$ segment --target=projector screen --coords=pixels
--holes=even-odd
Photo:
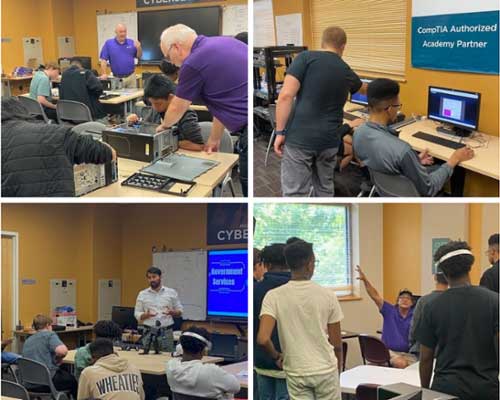
[[[207,300],[207,316],[212,319],[246,319],[248,315],[248,249],[242,249],[232,250],[212,250],[208,252],[208,259]]]
[[[143,49],[143,55],[140,61],[142,63],[159,63],[163,57],[160,47],[160,37],[163,30],[170,26],[177,24],[183,24],[188,26],[195,30],[198,34],[208,36],[217,36],[221,34],[222,9],[218,6],[212,7],[193,8],[166,10],[142,12],[138,12],[138,37]]]

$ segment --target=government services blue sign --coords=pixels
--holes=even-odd
[[[239,244],[243,244],[247,245],[248,237],[248,217],[247,204],[223,203],[207,204],[207,245]]]
[[[422,68],[490,74],[499,74],[499,11],[485,11],[483,12],[465,13],[446,15],[417,16],[412,18],[412,66],[416,68]]]

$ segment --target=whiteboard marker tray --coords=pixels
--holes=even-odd
[[[172,153],[141,169],[142,172],[146,172],[152,174],[175,179],[192,182],[197,177],[208,171],[218,165],[219,161],[208,160],[189,156],[181,154]]]

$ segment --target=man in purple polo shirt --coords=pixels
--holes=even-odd
[[[122,78],[124,88],[136,88],[135,67],[135,58],[140,58],[142,55],[142,48],[140,42],[127,38],[127,30],[126,26],[122,24],[118,24],[115,29],[116,37],[106,41],[100,53],[101,79],[107,79],[107,66],[108,62],[115,78]]]
[[[369,296],[374,301],[383,317],[383,327],[382,340],[389,350],[391,358],[390,361],[392,367],[399,368],[405,368],[417,361],[415,354],[409,353],[409,333],[411,324],[413,317],[413,295],[410,291],[406,289],[399,292],[398,297],[397,304],[393,305],[384,300],[377,290],[373,287],[364,273],[358,265],[357,270],[359,274],[358,280],[362,281]]]
[[[167,60],[180,67],[178,84],[175,96],[158,130],[162,130],[175,124],[188,109],[191,103],[198,100],[205,104],[213,117],[212,131],[205,147],[208,152],[217,151],[225,128],[232,132],[238,132],[240,136],[239,146],[240,162],[240,177],[244,196],[247,196],[248,167],[247,162],[247,131],[248,95],[247,91],[248,79],[247,74],[248,46],[232,37],[207,37],[200,35],[186,25],[179,24],[167,28],[161,35],[161,48],[164,55]]]

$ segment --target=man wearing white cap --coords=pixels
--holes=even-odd
[[[438,248],[434,257],[437,266],[445,275],[450,288],[429,303],[416,331],[416,338],[420,344],[420,378],[422,387],[456,396],[462,400],[497,400],[499,396],[499,366],[498,355],[499,333],[499,295],[485,288],[472,285],[469,273],[474,262],[474,257],[468,244],[461,241],[452,241]],[[438,347],[433,379],[431,384],[435,348]]]

